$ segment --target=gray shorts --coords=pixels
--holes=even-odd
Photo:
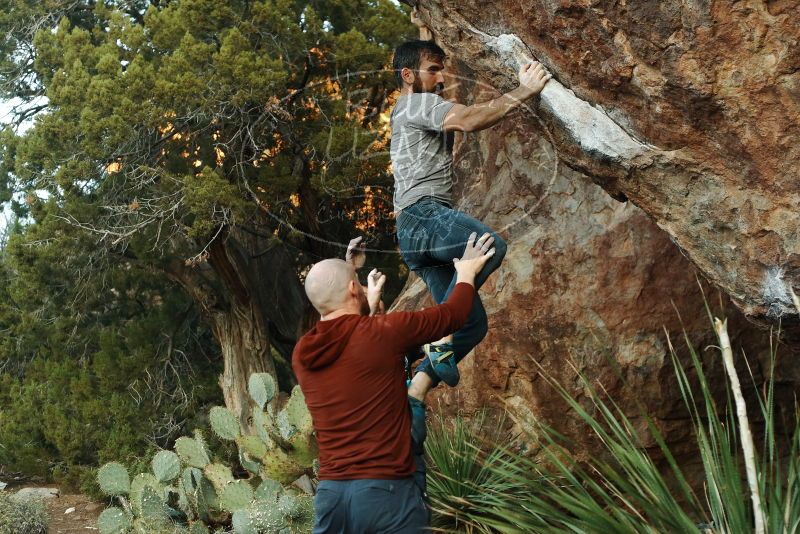
[[[371,479],[340,481],[324,480],[320,482],[314,502],[315,512],[315,523],[312,534],[381,534],[385,533],[414,534],[428,531],[429,514],[421,490],[412,476],[406,479],[390,480],[379,480]]]

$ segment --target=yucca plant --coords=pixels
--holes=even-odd
[[[685,370],[670,342],[671,360],[694,433],[705,476],[703,492],[694,491],[653,420],[642,410],[636,415],[645,422],[650,439],[656,443],[668,468],[660,468],[643,446],[641,426],[637,429],[628,415],[586,376],[575,370],[590,402],[588,408],[553,379],[547,379],[600,443],[604,458],[581,464],[572,456],[570,442],[547,425],[539,424],[536,431],[542,450],[535,461],[497,446],[489,456],[468,452],[476,449],[476,439],[467,439],[464,445],[457,431],[450,438],[453,453],[440,446],[447,437],[435,437],[427,448],[435,469],[452,469],[460,457],[467,465],[454,470],[444,482],[437,481],[438,473],[430,475],[432,504],[441,516],[459,517],[463,523],[449,526],[468,531],[522,533],[687,533],[728,534],[763,533],[788,534],[800,532],[800,428],[796,408],[793,420],[794,431],[789,440],[781,439],[774,403],[774,377],[771,370],[762,389],[753,386],[758,406],[750,406],[750,411],[758,410],[764,423],[758,451],[755,446],[739,379],[733,366],[733,356],[725,321],[713,320],[727,377],[727,398],[716,402],[699,356],[687,337],[691,365]],[[466,496],[457,495],[460,487],[471,490]],[[776,352],[773,346],[771,361],[775,362]],[[466,474],[466,479],[457,479],[459,473]],[[504,487],[513,489],[505,496]]]
[[[497,500],[514,501],[526,497],[529,486],[499,472],[500,465],[523,466],[520,456],[497,444],[497,432],[486,432],[486,415],[482,413],[470,422],[459,416],[450,421],[439,415],[430,422],[426,442],[429,469],[427,479],[429,500],[433,511],[432,526],[437,531],[493,532],[494,514],[490,511],[497,506]],[[498,431],[503,423],[498,423],[494,428]]]

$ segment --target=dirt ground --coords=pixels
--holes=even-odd
[[[97,532],[96,522],[97,518],[105,507],[104,503],[93,502],[83,495],[63,495],[47,501],[47,509],[49,517],[48,534],[86,534],[92,532]],[[75,509],[70,513],[64,513],[71,508]]]
[[[44,500],[49,519],[48,528],[48,534],[88,534],[99,531],[96,526],[96,520],[105,507],[105,503],[92,501],[86,496],[79,494],[62,494],[57,497]],[[34,487],[30,485],[15,487],[13,491],[26,487]],[[44,485],[35,487],[56,487]],[[70,513],[65,513],[71,509]]]

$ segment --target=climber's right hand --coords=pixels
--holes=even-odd
[[[490,233],[486,233],[476,240],[477,233],[473,232],[469,238],[462,258],[454,258],[454,265],[457,272],[458,280],[474,284],[474,279],[495,252],[493,245],[494,239]]]
[[[552,79],[552,75],[546,71],[543,65],[537,61],[522,65],[518,73],[520,87],[526,89],[526,97],[529,98],[538,95],[543,89],[548,80]]]

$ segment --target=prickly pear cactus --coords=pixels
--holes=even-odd
[[[117,462],[110,462],[101,467],[97,474],[97,480],[101,490],[105,495],[112,496],[124,495],[128,493],[130,489],[130,480],[128,472],[126,468]]]
[[[203,443],[188,437],[181,437],[177,439],[175,446],[176,451],[182,462],[190,466],[202,469],[209,464],[210,460]]]
[[[210,534],[232,526],[236,534],[297,534],[310,532],[313,519],[312,497],[294,489],[286,490],[282,484],[290,484],[303,475],[313,473],[318,451],[311,418],[299,387],[295,387],[290,396],[278,396],[273,377],[262,372],[250,376],[249,391],[254,402],[251,431],[243,433],[239,420],[225,407],[213,407],[209,414],[211,429],[220,439],[236,442],[240,463],[249,473],[249,478],[235,478],[230,466],[214,461],[201,432],[195,431],[193,437],[180,437],[175,444],[175,451],[160,451],[151,459],[152,473],[141,473],[131,479],[124,467],[114,461],[98,470],[98,481],[104,493],[117,499],[121,506],[106,509],[97,521],[100,534],[160,534],[165,533]]]
[[[219,438],[233,442],[240,434],[240,425],[238,420],[227,408],[216,406],[210,409],[209,417],[212,430]]]
[[[100,534],[126,534],[132,525],[132,520],[130,515],[121,509],[116,507],[110,508],[103,511],[98,518],[97,525]]]
[[[165,450],[158,452],[153,458],[152,463],[152,469],[155,476],[158,481],[164,483],[170,483],[179,476],[181,472],[180,459],[174,452]]]
[[[224,487],[220,493],[220,504],[223,509],[232,513],[238,510],[246,508],[253,501],[254,493],[252,486],[246,480],[238,480],[229,483]]]
[[[253,373],[250,377],[248,384],[248,388],[250,396],[262,411],[265,407],[273,398],[277,389],[273,377],[266,373]]]

